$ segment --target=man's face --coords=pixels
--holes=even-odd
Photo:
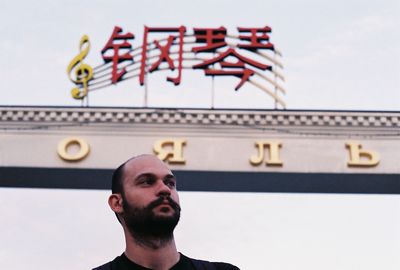
[[[135,158],[124,165],[123,183],[124,191],[122,194],[124,211],[121,215],[131,233],[136,234],[163,237],[171,236],[174,229],[179,220],[180,214],[179,198],[176,189],[176,179],[166,165],[156,157],[148,155]]]

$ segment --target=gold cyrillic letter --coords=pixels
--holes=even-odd
[[[68,137],[59,142],[57,149],[57,152],[60,157],[64,160],[69,161],[78,161],[83,159],[89,154],[90,150],[89,144],[84,140],[79,138],[72,137]],[[73,145],[77,145],[79,148],[78,152],[72,154],[68,152],[68,148]]]
[[[356,142],[349,142],[351,143],[346,143],[346,147],[349,149],[350,159],[347,163],[349,167],[373,167],[377,166],[380,160],[379,158],[379,154],[376,152],[372,151],[360,150],[362,149],[362,145]]]
[[[259,165],[263,162],[264,158],[264,151],[265,147],[268,147],[269,158],[270,159],[266,160],[266,165],[273,166],[281,166],[284,164],[283,163],[280,159],[279,150],[282,145],[280,142],[274,141],[257,141],[255,144],[258,150],[258,155],[256,156],[252,156],[250,159],[250,163],[255,166]]]
[[[164,161],[166,161],[171,164],[185,164],[186,161],[183,156],[183,147],[186,143],[186,139],[166,139],[164,140],[159,140],[154,143],[153,150],[158,157],[159,158]]]

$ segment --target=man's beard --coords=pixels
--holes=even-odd
[[[173,232],[179,220],[181,208],[174,200],[169,197],[164,197],[162,196],[141,209],[128,203],[123,193],[123,206],[124,212],[122,216],[129,231],[136,240],[145,244],[149,244],[154,241],[167,242],[173,238]],[[168,200],[170,206],[173,210],[173,214],[170,216],[157,216],[153,211],[156,207],[162,204],[166,200]]]

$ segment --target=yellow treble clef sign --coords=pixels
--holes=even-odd
[[[78,87],[72,88],[71,93],[72,97],[76,99],[82,99],[87,96],[88,90],[88,82],[92,79],[93,75],[93,71],[92,67],[82,62],[89,52],[90,48],[90,43],[89,38],[86,34],[81,38],[79,47],[81,52],[76,56],[73,59],[68,66],[67,73],[71,81],[75,83]],[[72,71],[75,67],[74,73],[75,75],[74,79],[71,75]]]

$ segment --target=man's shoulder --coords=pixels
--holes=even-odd
[[[225,270],[223,269],[237,270],[241,270],[238,267],[229,263],[220,262],[216,262],[214,263],[215,265],[216,263],[217,269]]]
[[[94,268],[91,270],[109,270],[113,269],[111,267],[111,262],[112,261],[108,262],[100,266]]]
[[[213,263],[215,266],[217,270],[241,270],[238,267],[228,263],[222,262],[213,262]]]
[[[110,270],[112,269],[111,266],[112,261],[111,261],[109,262],[108,262],[104,264],[94,268],[91,270]]]
[[[239,268],[231,264],[223,262],[212,262],[208,261],[189,258],[196,269],[213,270],[240,270]]]
[[[107,270],[116,269],[116,264],[121,261],[121,259],[122,255],[114,258],[113,260],[96,267],[91,270]]]

